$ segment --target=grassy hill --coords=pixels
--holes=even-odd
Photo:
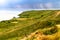
[[[60,40],[60,25],[59,27],[60,23],[60,10],[33,10],[29,11],[25,11],[17,16],[19,16],[20,17],[16,18],[15,17],[10,20],[1,21],[0,24],[0,40]]]

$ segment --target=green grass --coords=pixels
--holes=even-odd
[[[19,18],[27,18],[27,20],[22,21],[24,20],[17,20],[18,18],[14,19],[16,18],[10,19],[12,20],[1,21],[0,24],[0,30],[1,28],[0,32],[4,33],[0,35],[0,40],[6,40],[4,39],[8,40],[7,39],[11,40],[15,40],[19,37],[22,37],[23,38],[29,35],[33,32],[34,32],[39,29],[43,29],[41,30],[46,29],[47,29],[46,31],[50,32],[49,31],[49,29],[46,28],[51,28],[57,24],[60,24],[60,19],[59,15],[56,17],[55,18],[56,12],[59,12],[59,10],[40,10],[42,11],[38,10],[39,11],[35,10],[35,12],[33,9],[32,11],[28,11],[24,12],[21,14],[19,14],[20,17]],[[12,22],[18,22],[16,23],[10,23]],[[12,30],[15,30],[11,32],[8,32]],[[50,33],[53,34],[55,33]],[[45,30],[43,31],[45,32]],[[49,34],[48,32],[47,34]],[[54,30],[53,29],[53,31],[54,31]],[[16,37],[17,37],[17,38],[16,39]]]

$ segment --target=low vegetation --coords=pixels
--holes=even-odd
[[[60,25],[60,10],[34,10],[30,11],[25,11],[17,16],[20,16],[17,18],[13,17],[13,18],[9,20],[5,20],[0,22],[0,40],[60,40],[60,26],[56,26],[59,25]]]

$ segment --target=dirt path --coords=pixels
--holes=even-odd
[[[60,24],[59,24],[55,26],[59,27],[57,28],[60,28]]]
[[[60,11],[58,12],[57,12],[56,16],[60,15]]]
[[[20,40],[26,40],[28,37],[30,39],[35,36],[35,33],[39,31],[38,30],[32,33],[26,37],[25,37],[22,39]]]

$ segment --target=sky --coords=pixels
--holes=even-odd
[[[14,17],[18,17],[16,16],[24,10],[35,9],[60,9],[60,0],[0,0],[0,20],[5,20],[10,19]]]

